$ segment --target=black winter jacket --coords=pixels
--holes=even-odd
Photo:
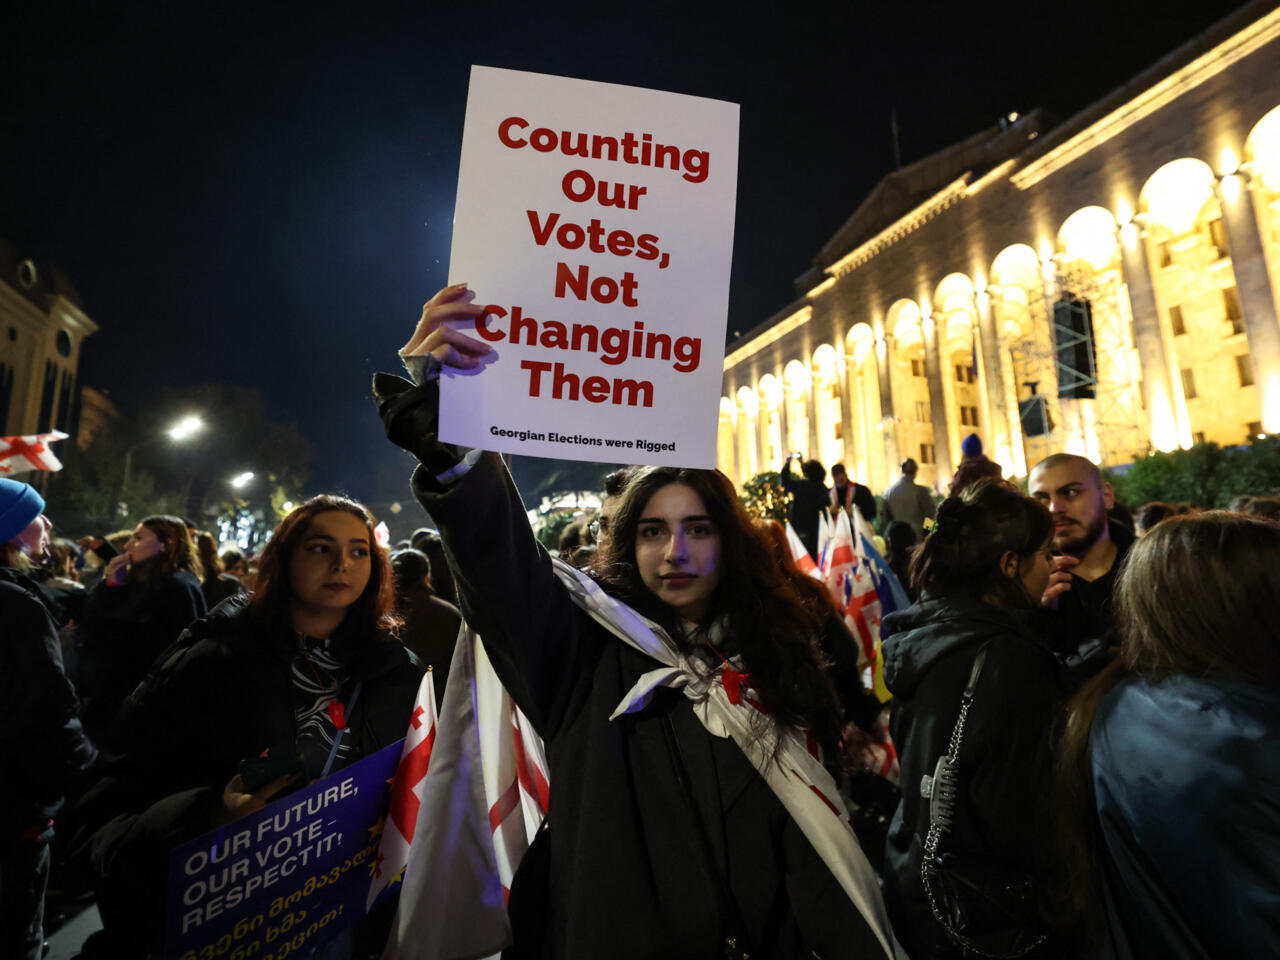
[[[200,582],[188,571],[178,570],[149,579],[112,586],[101,580],[89,593],[76,639],[80,648],[80,668],[86,702],[86,726],[103,747],[113,745],[119,709],[156,660],[191,623],[205,615],[207,608]]]
[[[890,825],[885,858],[885,897],[897,935],[913,960],[960,957],[933,916],[920,880],[921,852],[929,824],[930,803],[920,794],[921,776],[932,775],[937,759],[946,752],[977,650],[987,645],[986,660],[966,722],[959,763],[960,792],[954,824],[940,845],[941,851],[964,854],[1042,878],[1047,877],[1051,825],[1046,797],[1049,784],[1052,729],[1065,689],[1060,665],[1049,650],[1022,629],[1020,618],[983,602],[961,597],[928,598],[885,618],[883,629],[886,684],[892,693],[891,731],[901,760],[902,802]],[[1036,957],[1054,955],[1050,946]]]
[[[290,673],[293,636],[286,630],[271,632],[250,612],[246,594],[231,597],[185,631],[126,702],[121,719],[121,753],[108,763],[105,776],[82,801],[81,816],[94,832],[85,851],[99,879],[99,907],[109,932],[130,935],[142,949],[161,934],[169,849],[210,830],[224,790],[242,759],[259,756],[266,748],[296,740]],[[393,637],[345,637],[354,653],[348,685],[363,681],[362,692],[347,718],[351,763],[396,741],[405,734],[422,670]],[[341,697],[348,703],[352,691],[344,688]]]
[[[829,489],[821,483],[813,481],[802,475],[798,476],[792,473],[792,460],[788,459],[783,465],[780,478],[784,487],[793,497],[790,512],[791,522],[802,542],[812,556],[817,557],[817,540],[821,515],[826,512],[830,503]]]
[[[61,808],[64,792],[74,777],[88,769],[97,754],[79,724],[77,695],[65,673],[52,611],[47,607],[35,583],[10,568],[0,566],[0,704],[4,705],[0,721],[0,753],[5,767],[4,788],[0,792],[0,850],[31,829],[42,827]]]
[[[414,491],[438,525],[456,581],[463,615],[480,635],[498,676],[545,741],[550,772],[551,806],[548,829],[538,836],[516,875],[509,902],[516,945],[510,956],[552,958],[720,958],[730,913],[739,916],[756,958],[863,958],[883,955],[874,936],[775,795],[732,740],[709,735],[682,693],[662,689],[645,710],[610,721],[609,716],[638,678],[657,664],[620,641],[575,606],[530,530],[523,506],[498,456],[487,452],[454,486],[445,489],[421,466],[414,475]],[[720,882],[727,884],[730,902],[720,907]],[[679,782],[686,777],[691,804]]]

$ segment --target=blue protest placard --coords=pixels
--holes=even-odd
[[[213,960],[217,958],[267,960],[311,957],[338,938],[363,916],[389,787],[402,751],[399,741],[256,812],[172,850],[164,960]]]

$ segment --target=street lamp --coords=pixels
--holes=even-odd
[[[229,484],[236,489],[242,489],[255,479],[255,474],[251,471],[246,471],[230,479]]]
[[[175,442],[182,442],[202,430],[205,425],[199,416],[189,416],[174,424],[167,432],[169,438]]]
[[[131,473],[133,455],[141,446],[156,441],[158,437],[147,437],[130,446],[125,453],[123,471],[115,499],[116,509],[122,517],[127,515],[127,509],[123,502],[124,493]],[[203,430],[205,425],[200,416],[190,415],[173,424],[165,433],[172,442],[179,443],[185,442]]]

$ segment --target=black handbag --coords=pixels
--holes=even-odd
[[[1038,912],[1037,884],[1030,874],[981,858],[942,852],[938,849],[954,818],[958,791],[958,756],[967,717],[987,651],[985,644],[976,655],[962,698],[960,710],[946,754],[939,758],[933,775],[922,777],[921,796],[930,800],[930,823],[922,854],[921,875],[924,891],[933,915],[953,943],[978,956],[1006,960],[1023,957],[1044,942],[1048,935]]]

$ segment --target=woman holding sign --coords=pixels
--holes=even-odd
[[[83,803],[83,818],[97,828],[86,850],[98,879],[98,903],[106,931],[84,956],[144,956],[159,943],[166,906],[170,849],[265,806],[270,800],[340,769],[400,739],[407,729],[421,670],[392,634],[394,594],[388,551],[376,543],[373,517],[363,505],[339,496],[322,495],[296,508],[279,524],[263,553],[255,594],[233,596],[188,629],[154,666],[125,704],[121,722],[123,751]]]
[[[727,478],[715,471],[649,466],[631,478],[611,524],[612,538],[599,583],[550,558],[537,544],[509,475],[496,454],[462,450],[437,441],[438,383],[441,368],[476,369],[491,347],[446,324],[482,314],[465,285],[454,285],[433,297],[401,355],[416,383],[380,373],[373,388],[389,438],[419,457],[413,489],[441,531],[455,570],[464,617],[479,633],[500,679],[543,738],[550,768],[551,814],[515,876],[509,906],[516,954],[543,957],[893,957],[893,940],[875,878],[850,828],[832,776],[821,760],[837,756],[838,706],[816,651],[824,611],[814,611],[790,588],[745,515]]]

